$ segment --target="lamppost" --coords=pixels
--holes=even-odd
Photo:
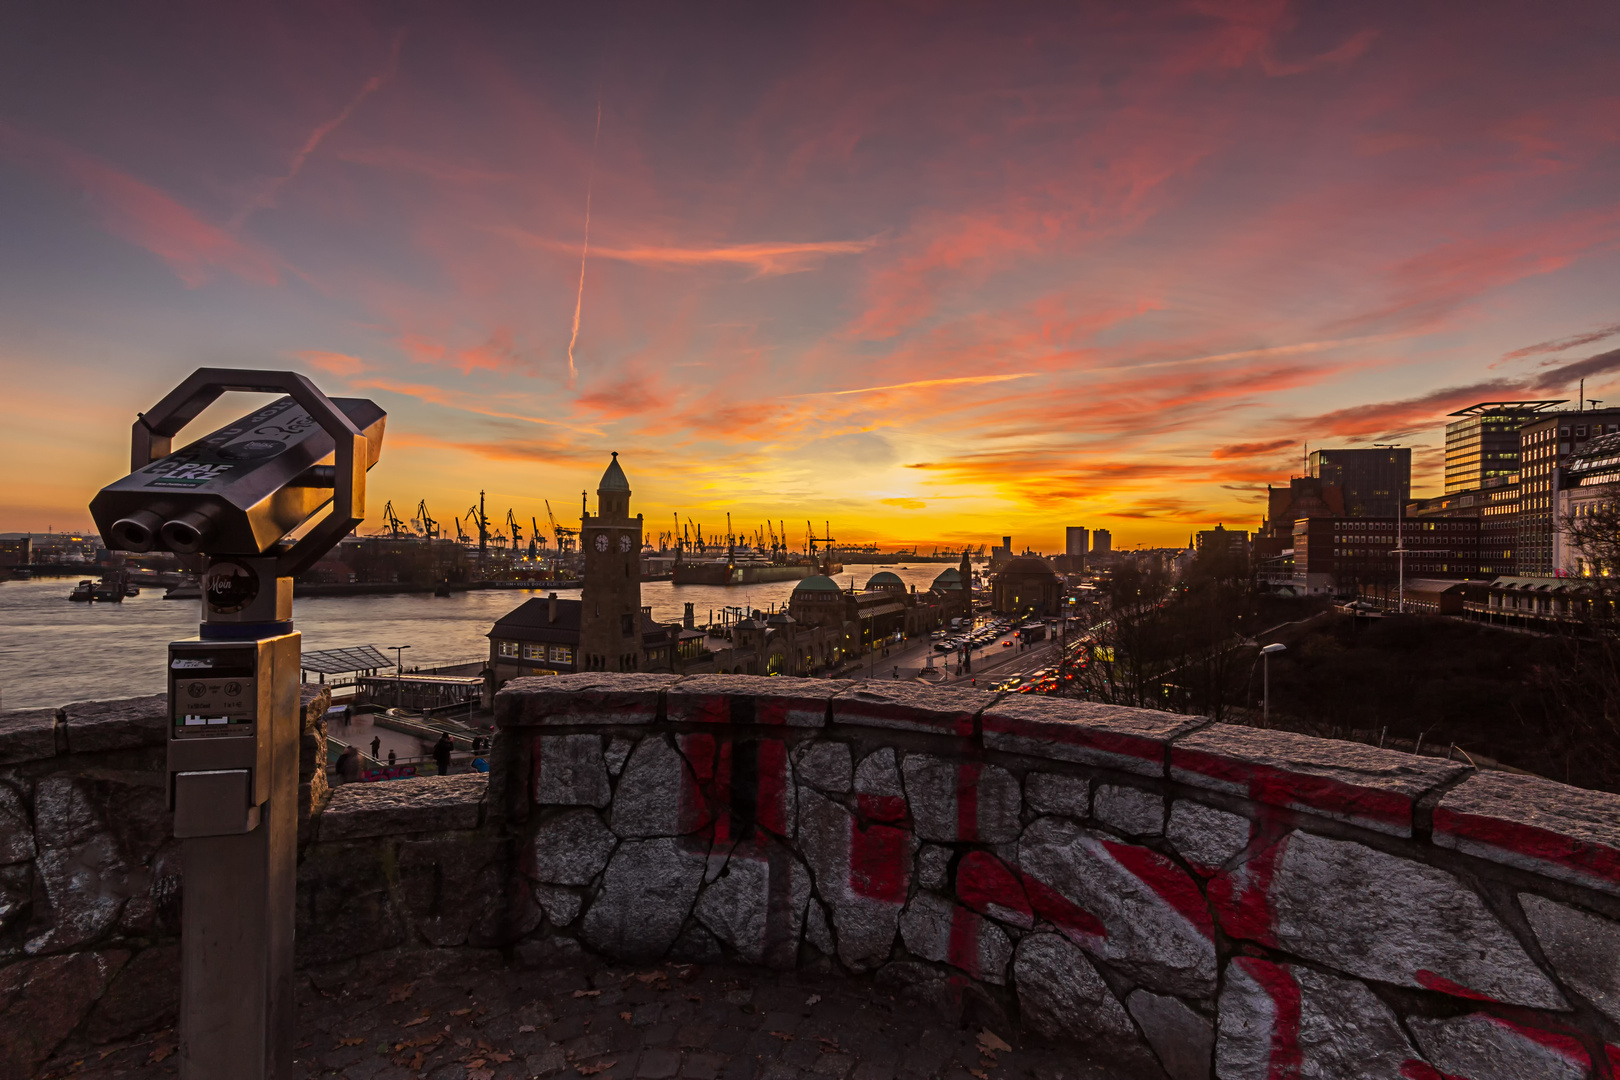
[[[402,651],[411,647],[410,645],[387,647],[396,653],[396,708],[402,708]]]
[[[1269,658],[1272,654],[1286,651],[1286,645],[1279,643],[1274,643],[1263,647],[1260,651],[1264,662],[1263,677],[1263,724],[1269,724]]]

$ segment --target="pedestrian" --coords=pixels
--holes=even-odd
[[[371,743],[371,756],[375,759],[379,758],[381,742],[380,736],[375,736]]]
[[[897,680],[899,671],[898,665],[895,665],[893,671],[893,678]]]
[[[388,755],[387,761],[390,768],[396,767],[396,752],[394,749],[390,749]]]
[[[454,743],[449,733],[445,731],[434,746],[432,753],[438,767],[439,775],[448,775],[450,771],[451,755],[454,748]]]
[[[336,767],[339,784],[357,781],[360,775],[360,762],[359,753],[356,747],[352,745],[345,747],[337,762]]]

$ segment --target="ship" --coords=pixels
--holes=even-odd
[[[678,585],[748,585],[772,582],[800,580],[816,572],[817,566],[808,562],[778,562],[765,555],[752,552],[732,552],[723,557],[677,562],[673,569],[673,584]]]

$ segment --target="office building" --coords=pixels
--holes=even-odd
[[[1353,517],[1396,517],[1411,495],[1411,450],[1405,446],[1345,449],[1323,449],[1310,452],[1309,459],[1309,476],[1341,489],[1345,515]]]
[[[1480,518],[1470,516],[1421,520],[1399,520],[1392,518],[1308,518],[1296,522],[1293,560],[1296,591],[1314,595],[1328,593],[1351,594],[1363,586],[1396,586],[1402,570],[1396,542],[1406,551],[1404,571],[1406,577],[1463,578],[1479,575]]]
[[[1218,524],[1215,529],[1199,531],[1196,535],[1194,547],[1199,555],[1226,556],[1239,560],[1246,560],[1249,552],[1249,533],[1243,530],[1225,530],[1223,524]]]
[[[1555,512],[1559,525],[1554,534],[1553,560],[1556,567],[1574,576],[1590,576],[1613,573],[1616,568],[1602,564],[1611,554],[1606,551],[1588,553],[1576,545],[1567,523],[1590,517],[1602,507],[1620,502],[1620,434],[1606,433],[1599,437],[1590,438],[1584,446],[1571,454],[1567,465],[1560,473]],[[1598,556],[1598,565],[1591,564],[1593,554]]]
[[[1092,552],[1096,554],[1103,554],[1111,552],[1111,531],[1107,529],[1096,529],[1092,535]]]
[[[1486,479],[1520,472],[1520,427],[1536,420],[1547,410],[1564,402],[1560,400],[1510,402],[1482,402],[1452,414],[1460,418],[1448,424],[1446,429],[1445,494],[1484,488]]]
[[[1620,431],[1620,409],[1565,411],[1541,415],[1521,426],[1522,443],[1517,551],[1518,574],[1525,576],[1552,576],[1575,568],[1560,563],[1555,552],[1559,520],[1557,509],[1564,468],[1584,453],[1590,441]]]
[[[1066,528],[1065,535],[1065,554],[1070,557],[1083,556],[1088,553],[1090,533],[1088,528],[1071,526]]]

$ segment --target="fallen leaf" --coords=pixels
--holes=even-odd
[[[495,1052],[490,1055],[489,1059],[497,1064],[506,1063],[512,1060],[512,1055],[502,1052]]]
[[[478,1050],[487,1055],[492,1054],[495,1048],[483,1038],[479,1038],[477,1041]]]
[[[576,990],[572,993],[572,997],[576,998],[597,997],[601,995],[602,991],[598,990]]]
[[[820,1002],[822,999],[821,995],[817,994],[812,994],[805,1002],[806,1006],[812,1006]]]
[[[478,1057],[466,1061],[465,1063],[469,1069],[477,1069],[482,1067],[486,1062],[486,1058]]]
[[[397,1003],[408,999],[413,994],[416,983],[412,982],[413,983],[403,984],[392,989],[388,998],[388,1003]]]
[[[644,983],[651,983],[658,980],[668,978],[667,974],[661,970],[657,970],[647,973],[641,973],[634,975],[634,978]]]
[[[576,1065],[575,1068],[582,1076],[592,1076],[616,1065],[616,1060],[603,1061],[593,1065]]]
[[[488,1069],[469,1069],[467,1073],[468,1080],[493,1080],[494,1075],[494,1070]]]
[[[685,995],[685,1000],[700,1003],[703,1001],[701,995],[695,994]]]
[[[536,1029],[534,1025],[524,1024],[526,1025],[521,1025],[516,1029],[520,1033],[533,1033]]]
[[[176,1050],[176,1044],[168,1043],[160,1043],[153,1048],[149,1055],[148,1060],[151,1063],[161,1062],[174,1054]]]
[[[423,1051],[418,1050],[414,1055],[407,1067],[413,1072],[419,1072],[425,1059]]]
[[[989,1075],[986,1071],[978,1069],[969,1069],[968,1072],[979,1080],[989,1080]]]
[[[450,1010],[449,1015],[458,1017],[467,1015],[473,1011],[470,1007],[457,1010]]]
[[[313,1041],[307,1041],[294,1047],[295,1051],[308,1048],[313,1045]]]
[[[620,1019],[628,1022],[632,1020],[633,1013],[629,1012],[620,1012],[619,1015]]]
[[[1011,1051],[1011,1046],[988,1029],[982,1029],[977,1040],[981,1050],[986,1052],[997,1051]]]
[[[429,1014],[424,1014],[402,1025],[407,1028],[416,1026],[427,1021],[431,1018]]]
[[[768,1033],[773,1036],[781,1039],[785,1042],[794,1040],[795,1036],[791,1033],[779,1031],[772,1031]]]
[[[360,1045],[364,1043],[365,1037],[352,1037],[340,1039],[336,1044],[335,1048]]]

